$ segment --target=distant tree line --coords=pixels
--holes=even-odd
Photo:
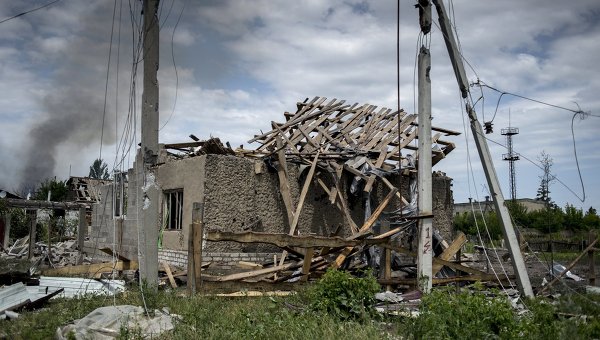
[[[566,204],[564,209],[551,202],[544,209],[528,212],[524,205],[518,202],[508,201],[506,203],[514,224],[521,228],[532,228],[544,233],[553,233],[565,230],[575,232],[587,231],[587,230],[600,228],[600,219],[595,208],[591,207],[586,211],[577,208],[570,204]],[[490,211],[483,213],[476,211],[474,215],[471,211],[460,214],[454,216],[454,227],[468,235],[477,235],[479,231],[483,237],[488,238],[487,231],[492,239],[498,239],[502,237],[502,232],[498,218],[495,211]]]

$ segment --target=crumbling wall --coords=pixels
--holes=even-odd
[[[178,230],[170,229],[165,229],[162,233],[162,247],[166,249],[187,249],[188,239],[188,228],[192,221],[192,209],[193,203],[202,201],[204,196],[205,176],[206,171],[205,163],[206,157],[192,157],[190,158],[168,162],[158,168],[156,172],[156,180],[159,187],[162,191],[177,190],[183,190],[183,206],[182,229]],[[160,195],[159,221],[163,224],[163,206],[162,202],[164,196]]]
[[[204,230],[232,231],[237,232],[248,231],[282,233],[290,232],[286,211],[280,192],[277,172],[263,161],[226,155],[204,155],[180,160],[170,161],[158,167],[156,174],[157,183],[162,190],[183,189],[183,213],[182,230],[164,230],[162,244],[164,250],[186,251],[188,242],[189,226],[192,222],[192,206],[194,202],[204,202]],[[313,180],[301,211],[297,229],[300,234],[330,235],[341,225],[340,236],[348,236],[351,232],[338,208],[330,203],[328,194]],[[131,169],[128,174],[128,193],[127,216],[121,227],[117,227],[117,247],[125,257],[137,259],[137,185],[135,173]],[[452,213],[453,203],[450,178],[441,173],[433,173],[433,196],[434,228],[438,229],[446,240],[452,239]],[[110,186],[105,186],[102,193],[103,201],[95,205],[89,246],[113,247],[112,190]],[[205,255],[212,253],[268,253],[279,252],[279,248],[263,244],[240,244],[232,242],[207,242],[204,249]],[[356,196],[349,194],[349,189],[354,177],[345,172],[340,186],[354,222],[360,227],[365,219],[365,197],[360,189]],[[293,206],[296,207],[308,168],[294,163],[288,163],[289,183]],[[375,209],[390,190],[380,181],[376,181],[371,194],[371,211]],[[409,180],[405,176],[400,186],[398,176],[390,176],[389,181],[401,189],[403,196],[410,201]],[[399,201],[395,198],[381,217],[385,225],[389,213],[399,208]],[[329,173],[324,173],[320,177],[329,189],[334,185]],[[374,232],[381,231],[377,225]]]
[[[261,161],[231,156],[215,155],[207,155],[205,166],[204,198],[205,202],[204,225],[205,229],[239,232],[246,231],[287,233],[289,229],[285,207],[279,191],[279,182],[277,173]],[[297,228],[300,234],[330,235],[341,225],[341,236],[348,236],[351,232],[338,208],[330,203],[327,193],[313,181],[306,197]],[[446,239],[452,234],[452,195],[450,189],[451,178],[434,176],[434,227],[438,228]],[[347,193],[353,177],[345,173],[342,179],[342,191],[353,219],[359,227],[365,219],[364,198],[361,192],[355,197]],[[239,244],[231,242],[208,242],[205,249],[209,252],[268,252],[275,251],[274,247],[257,244]],[[289,182],[293,205],[297,206],[304,179],[300,174],[300,166],[288,162]],[[381,181],[377,181],[371,193],[371,211],[375,209],[390,190]],[[404,180],[401,188],[404,196],[409,199],[409,180]],[[385,211],[390,212],[398,208],[398,200],[394,199],[395,204],[390,204]],[[388,179],[395,185],[399,182],[397,176],[393,176]],[[325,178],[325,182],[330,186],[332,182]],[[256,172],[255,161],[260,164]],[[386,213],[381,218],[386,219]]]
[[[99,248],[110,248],[115,250],[119,254],[132,260],[137,259],[138,244],[137,225],[137,184],[133,169],[129,169],[128,174],[127,203],[126,216],[119,216],[115,218],[113,209],[113,187],[111,184],[103,186],[100,189],[102,200],[92,206],[92,220],[91,229],[89,233],[89,240],[85,242],[85,246],[84,251],[90,256],[100,257],[104,254],[97,250]]]
[[[454,204],[452,188],[452,179],[442,172],[433,172],[432,181],[433,192],[432,199],[432,206],[434,215],[433,222],[433,228],[438,230],[443,238],[450,243],[453,238],[454,229],[453,228],[453,212]]]

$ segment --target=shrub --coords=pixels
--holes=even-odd
[[[374,310],[370,307],[374,301],[374,296],[381,289],[375,278],[370,271],[365,272],[363,277],[355,277],[344,271],[330,269],[324,274],[322,278],[310,287],[308,289],[309,308],[314,311],[325,312],[343,319],[364,319],[373,314]]]

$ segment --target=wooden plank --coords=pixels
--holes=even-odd
[[[176,143],[164,144],[164,148],[167,149],[178,149],[191,148],[203,146],[205,143],[205,141],[198,141],[194,142]]]
[[[262,269],[264,265],[260,264],[251,262],[243,261],[239,261],[237,265],[237,267],[245,269],[249,269],[253,270]]]
[[[434,264],[441,264],[450,268],[464,272],[472,274],[476,274],[481,275],[486,273],[482,271],[456,263],[444,260],[435,257],[432,259]],[[399,246],[395,244],[387,242],[389,243],[383,243],[379,244],[379,246],[393,250],[400,253],[414,257],[418,256],[415,252]]]
[[[168,277],[168,279],[172,288],[176,288],[178,287],[176,283],[172,273],[169,265],[166,261],[162,261],[162,265]]]
[[[403,224],[402,226],[395,228],[379,235],[374,236],[373,239],[383,239],[392,236],[396,234],[406,227],[406,224]]]
[[[432,284],[437,285],[441,284],[445,284],[457,282],[464,282],[487,281],[493,281],[497,282],[498,279],[495,275],[483,273],[484,274],[468,275],[445,278],[432,278]],[[416,285],[416,278],[401,279],[397,278],[393,278],[389,279],[378,279],[378,283],[386,285]],[[514,279],[514,275],[509,275],[508,278],[505,276],[500,280],[504,282],[510,279]]]
[[[456,254],[467,241],[467,238],[465,234],[459,231],[458,235],[453,241],[437,258],[448,261]],[[432,275],[434,276],[441,270],[443,266],[439,264],[434,264],[432,268]]]
[[[380,154],[375,164],[375,168],[380,168],[383,164],[387,156],[387,146],[380,150]],[[371,192],[372,188],[373,185],[376,178],[376,175],[372,174],[373,175],[370,175],[367,181],[363,190],[365,192]]]
[[[232,293],[227,293],[207,294],[204,296],[232,297],[254,297],[277,296],[288,296],[296,293],[293,291],[244,291],[240,291]]]
[[[288,175],[286,158],[282,146],[282,142],[281,137],[278,136],[276,140],[279,151],[277,152],[278,158],[278,164],[277,168],[279,180],[279,184],[280,190],[286,211],[287,215],[288,223],[291,226],[293,222],[294,218],[293,206],[288,179]]]
[[[42,270],[42,274],[46,276],[64,276],[88,274],[92,274],[110,272],[114,270],[118,271],[129,270],[134,270],[138,269],[138,261],[118,261],[113,263],[111,262],[93,264],[85,265],[69,266],[58,268],[53,268]]]
[[[111,256],[115,256],[121,261],[131,261],[129,258],[125,257],[120,254],[113,252],[113,250],[112,249],[108,247],[103,247],[105,248],[99,248],[97,249]]]
[[[365,231],[371,227],[380,216],[381,214],[390,202],[393,197],[394,197],[398,190],[397,188],[393,188],[379,205],[372,214],[365,222],[358,231],[361,232]]]
[[[282,265],[256,270],[245,272],[233,274],[222,276],[213,276],[205,275],[204,279],[208,281],[212,281],[223,282],[239,280],[250,278],[266,274],[269,274],[288,269],[297,264],[295,263],[287,263],[289,264]]]
[[[342,211],[345,222],[349,225],[353,234],[358,232],[358,227],[354,221],[350,213],[346,200],[342,197],[341,192],[342,194],[341,186],[339,180],[342,177],[338,177],[338,179],[334,181],[335,189],[336,187],[338,201],[342,207]]]
[[[387,206],[391,200],[396,193],[398,189],[394,188],[388,194],[376,209],[373,213],[362,226],[359,230],[359,233],[367,231],[379,217],[383,211]],[[336,259],[332,264],[332,268],[339,268],[348,256],[352,251],[353,247],[347,247]]]
[[[305,180],[294,215],[294,219],[290,228],[289,234],[292,235],[295,233],[299,219],[300,214],[303,207],[306,196],[314,175],[320,152],[317,153],[312,163],[309,171]]]
[[[329,247],[334,248],[350,246],[357,246],[361,244],[361,240],[350,239],[346,239],[339,237],[333,237],[309,235],[292,235],[281,233],[249,232],[232,232],[210,231],[206,235],[206,240],[215,242],[222,241],[232,241],[240,243],[261,243],[272,244],[282,248],[287,247],[313,248],[318,247]]]
[[[565,268],[565,270],[558,275],[547,285],[541,290],[539,294],[541,294],[548,290],[551,286],[559,280],[586,254],[600,239],[600,237],[598,237],[591,243],[588,246],[583,252]]]
[[[311,165],[311,167],[307,176],[301,192],[296,210],[294,214],[292,223],[289,231],[289,235],[294,235],[295,233],[301,211],[311,182],[315,171],[320,152],[317,153]],[[287,252],[284,250],[281,257],[280,264],[281,266],[284,263],[287,255]]]
[[[384,177],[380,177],[380,178],[384,184],[389,188],[391,189],[396,187],[388,180],[388,179]],[[402,200],[403,206],[409,205],[409,202],[405,199],[404,198],[399,191],[396,194],[397,197]]]

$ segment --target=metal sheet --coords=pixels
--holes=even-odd
[[[74,297],[87,294],[112,295],[125,290],[125,282],[122,280],[99,280],[82,278],[64,277],[56,277],[40,276],[40,287],[46,287],[53,289],[63,288],[65,290],[56,296],[61,297]]]

